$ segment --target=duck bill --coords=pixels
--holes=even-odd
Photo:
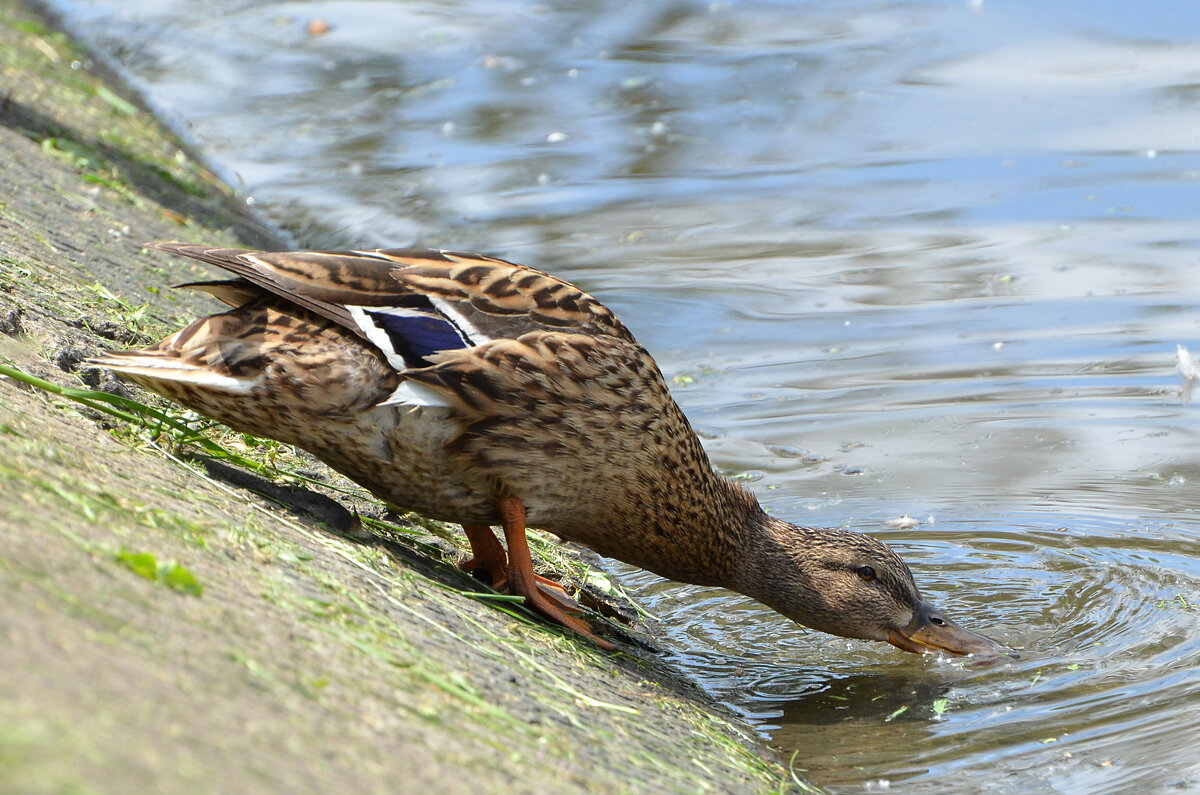
[[[921,602],[914,612],[914,618],[907,627],[890,629],[887,642],[905,651],[920,654],[938,654],[962,656],[996,657],[1005,656],[1015,658],[1019,656],[1010,649],[987,637],[961,627],[928,604]]]

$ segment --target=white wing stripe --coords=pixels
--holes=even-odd
[[[428,295],[427,297],[438,312],[454,325],[459,332],[472,347],[491,341],[491,338],[477,328],[460,312],[447,301],[438,297]]]
[[[355,323],[366,336],[384,355],[390,366],[400,372],[408,367],[402,357],[395,349],[387,333],[376,325],[367,315],[363,307],[348,305],[346,307]]]

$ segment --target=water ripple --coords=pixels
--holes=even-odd
[[[970,661],[908,657],[883,645],[840,640],[807,632],[749,600],[710,589],[673,589],[642,573],[632,583],[677,632],[688,651],[678,659],[712,691],[752,718],[782,751],[829,785],[881,778],[906,781],[906,787],[934,791],[997,786],[987,775],[998,764],[1019,768],[1056,787],[1087,780],[1115,787],[1117,766],[1139,764],[1138,749],[1154,745],[1155,753],[1185,759],[1200,718],[1194,706],[1200,685],[1200,530],[1169,524],[1130,523],[1092,514],[1054,517],[1070,526],[1047,526],[1044,514],[1010,515],[1005,523],[960,518],[914,529],[882,529],[877,533],[908,558],[926,595],[960,620],[1022,650],[1022,660],[985,665]]]

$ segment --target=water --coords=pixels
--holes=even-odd
[[[804,631],[746,599],[622,569],[625,579],[666,626],[677,659],[712,693],[744,714],[813,781],[840,791],[1200,789],[1200,449],[1197,419],[1173,360],[1178,343],[1199,351],[1200,8],[1191,2],[728,2],[227,2],[57,1],[72,27],[121,61],[164,114],[190,129],[222,171],[305,245],[441,245],[484,250],[553,271],[583,285],[613,307],[659,360],[720,468],[746,480],[775,514],[802,523],[848,526],[880,535],[910,560],[926,595],[964,623],[1023,649],[1021,661],[989,666],[934,660]],[[313,17],[333,25],[322,37],[304,30]],[[909,528],[890,523],[906,513],[922,522]]]

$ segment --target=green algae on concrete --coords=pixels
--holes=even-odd
[[[0,693],[0,779],[6,792],[192,792],[439,791],[766,792],[804,787],[731,718],[705,704],[647,660],[624,654],[610,656],[509,610],[463,594],[471,582],[444,562],[446,529],[379,523],[384,510],[291,449],[226,433],[220,441],[271,470],[292,473],[283,484],[187,454],[178,435],[129,425],[55,394],[0,376]],[[181,238],[215,244],[270,245],[270,234],[243,212],[238,199],[116,85],[97,76],[86,53],[21,3],[0,0],[0,362],[64,387],[91,387],[150,401],[146,395],[80,363],[103,348],[144,344],[211,308],[202,298],[164,289],[206,275],[197,265],[169,263],[140,249],[142,240]],[[322,493],[361,510],[370,527],[392,527],[405,538],[390,544],[356,531],[350,513]]]

